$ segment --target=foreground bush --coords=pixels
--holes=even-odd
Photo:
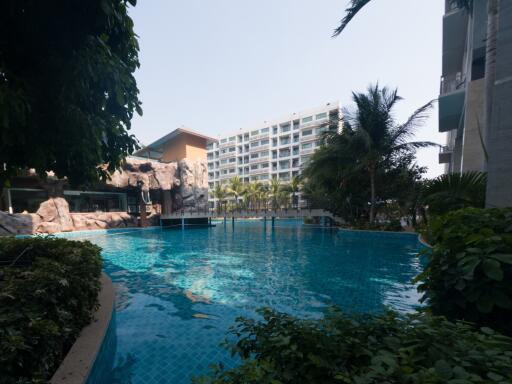
[[[231,383],[257,384],[270,383],[316,383],[320,384],[339,383],[369,384],[394,383],[447,383],[454,384],[477,383],[512,383],[512,339],[495,333],[486,327],[479,333],[466,323],[452,323],[442,318],[437,318],[426,315],[413,315],[402,317],[392,312],[377,316],[355,317],[333,312],[321,320],[302,320],[266,309],[261,311],[264,320],[238,319],[237,324],[231,331],[238,341],[229,345],[233,352],[241,357],[242,365],[226,371],[220,366],[215,367],[210,376],[201,378],[195,382],[212,384]]]
[[[97,304],[97,297],[100,287],[99,279],[102,265],[100,248],[88,242],[79,242],[53,238],[7,239],[0,240],[0,323],[0,383],[17,383],[42,382],[52,375],[83,327],[90,322],[92,312]]]
[[[434,314],[443,315],[451,319],[459,319],[475,322],[482,326],[487,326],[512,335],[512,209],[484,209],[468,208],[453,212],[432,221],[430,227],[430,240],[433,245],[426,270],[416,279],[422,282],[418,289],[424,293],[423,300],[427,302]]]

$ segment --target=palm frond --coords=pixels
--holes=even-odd
[[[342,19],[339,26],[334,30],[333,37],[336,37],[340,35],[355,16],[360,12],[362,8],[368,4],[372,0],[351,0],[348,6],[345,10],[345,15]],[[469,13],[473,7],[473,0],[449,0],[451,4],[456,6],[459,8],[467,10]]]
[[[391,138],[392,142],[402,142],[406,139],[414,135],[415,129],[424,124],[426,120],[430,117],[430,111],[433,107],[436,100],[432,100],[427,103],[419,108],[408,118],[406,122],[402,124],[395,128]]]
[[[368,4],[372,0],[351,0],[348,7],[345,10],[345,15],[341,21],[339,27],[336,28],[332,36],[335,37],[342,33],[348,24],[363,7]]]
[[[435,214],[441,214],[453,210],[468,207],[483,207],[485,200],[485,194],[487,179],[487,175],[481,172],[471,171],[470,172],[446,174],[442,175],[428,183],[422,194],[424,202],[429,206],[429,211]]]

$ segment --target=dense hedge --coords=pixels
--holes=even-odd
[[[54,238],[41,238],[19,239],[8,238],[0,240],[0,335],[0,383],[18,383],[45,382],[54,372],[83,327],[90,322],[92,312],[97,304],[97,297],[100,287],[101,262],[100,248],[88,242],[80,242]]]
[[[450,319],[459,319],[475,322],[482,326],[487,326],[512,335],[512,209],[486,209],[469,208],[452,212],[433,220],[430,225],[430,240],[434,247],[429,256],[429,262],[423,273],[416,279],[421,282],[419,290],[424,292],[423,300],[427,302],[433,313],[446,316]]]
[[[435,384],[512,383],[512,339],[496,333],[486,327],[479,333],[466,323],[452,323],[441,317],[434,317],[424,314],[401,316],[391,312],[376,316],[356,317],[334,312],[320,320],[302,320],[267,309],[261,311],[264,320],[238,319],[231,332],[238,342],[227,343],[233,353],[241,356],[242,364],[228,371],[217,365],[209,376],[197,379],[196,383],[220,384],[233,383],[256,384],[293,384],[298,383],[323,384],[346,383],[361,384],[406,383],[413,384],[426,383]]]

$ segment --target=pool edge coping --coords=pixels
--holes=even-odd
[[[49,381],[50,384],[82,384],[86,382],[91,372],[104,340],[111,320],[114,308],[115,293],[112,281],[106,273],[102,272],[100,279],[101,285],[101,289],[98,295],[99,308],[94,312],[92,322],[82,329],[79,336],[67,354],[57,370]]]
[[[369,230],[349,229],[343,228],[339,228],[337,229],[341,232],[365,232],[374,233],[402,235],[416,235],[419,242],[424,246],[432,249],[432,245],[427,242],[426,239],[424,239],[422,234],[417,232],[407,232],[389,231]]]

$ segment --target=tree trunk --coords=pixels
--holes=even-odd
[[[499,0],[487,0],[487,32],[486,51],[485,74],[485,129],[484,142],[487,149],[489,148],[489,143],[492,120],[492,112],[494,87],[496,76],[496,59],[497,41]],[[489,159],[485,159],[487,164]]]
[[[370,169],[370,179],[371,195],[370,216],[370,224],[374,225],[373,224],[375,219],[375,169],[371,168],[373,169]]]

